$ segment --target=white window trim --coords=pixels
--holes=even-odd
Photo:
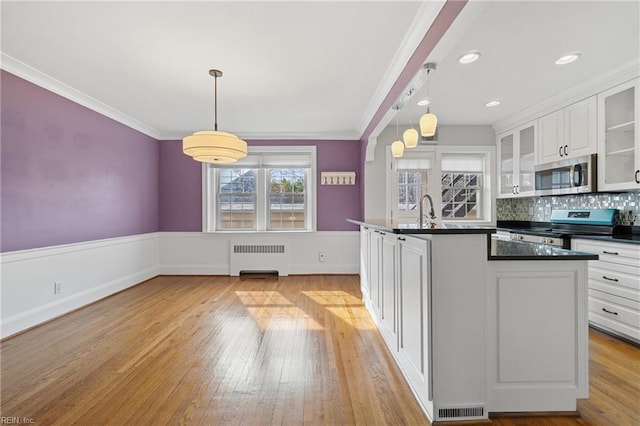
[[[202,163],[202,233],[249,234],[284,234],[317,232],[317,150],[315,146],[248,146],[248,154],[256,154],[301,153],[308,154],[311,158],[311,166],[307,176],[307,188],[306,200],[308,204],[306,214],[310,224],[308,229],[303,229],[288,230],[284,229],[270,230],[266,229],[252,230],[219,230],[210,228],[211,225],[216,226],[215,192],[211,198],[211,190],[215,188],[215,180],[209,178],[209,169],[207,163]],[[256,192],[256,221],[266,220],[266,214],[260,214],[266,207],[266,178],[265,173],[258,173],[255,187],[261,186],[265,190]],[[212,216],[208,213],[212,211]]]

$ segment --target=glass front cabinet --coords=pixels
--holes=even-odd
[[[536,126],[535,122],[531,122],[515,129],[504,133],[498,136],[497,140],[499,173],[499,192],[498,197],[503,198],[522,197],[535,195],[534,167],[536,156]]]
[[[638,125],[640,118],[638,108],[640,97],[639,93],[640,79],[637,78],[598,94],[598,191],[611,191],[640,189],[640,143],[638,135]]]

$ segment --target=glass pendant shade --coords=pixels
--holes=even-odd
[[[431,137],[435,135],[436,131],[437,123],[437,119],[436,115],[429,112],[423,115],[420,119],[420,132],[423,137]]]
[[[406,148],[413,148],[417,146],[418,142],[418,138],[419,136],[417,130],[413,128],[408,128],[403,134],[403,141]]]
[[[398,140],[399,141],[394,141],[391,145],[391,149],[392,155],[394,158],[398,158],[403,156],[405,146],[403,142]]]
[[[209,163],[231,163],[247,156],[247,143],[236,136],[232,134],[218,131],[199,131],[183,139],[183,152],[197,161]]]

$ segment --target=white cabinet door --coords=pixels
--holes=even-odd
[[[563,153],[565,157],[576,157],[595,153],[597,149],[597,104],[596,97],[593,96],[584,100],[571,105],[564,109],[564,135],[565,147],[563,147]]]
[[[597,104],[596,97],[592,96],[562,109],[541,117],[538,121],[539,132],[538,165],[568,158],[572,158],[595,153],[597,149]]]
[[[639,88],[640,84],[640,79],[635,79],[598,94],[598,191],[611,191],[640,189],[640,141],[638,127],[640,120],[640,114],[638,106],[640,102]]]
[[[564,113],[562,109],[541,117],[538,121],[538,129],[539,133],[538,144],[538,164],[542,164],[556,161],[563,158],[564,139],[563,130]]]
[[[363,301],[369,300],[369,293],[370,283],[369,278],[370,264],[369,260],[370,248],[370,238],[372,231],[368,228],[362,225],[360,227],[360,282]]]
[[[383,261],[382,256],[382,247],[383,233],[375,229],[371,235],[370,244],[370,255],[369,259],[370,263],[369,278],[370,285],[369,290],[369,305],[372,310],[376,320],[379,320],[380,304],[381,300],[380,293],[382,266]]]
[[[546,261],[510,262],[490,262],[487,286],[487,360],[496,360],[487,364],[489,411],[533,411],[548,410],[555,406],[557,410],[575,410],[576,398],[585,398],[588,394],[588,343],[586,269],[586,261]]]
[[[521,196],[531,196],[535,194],[535,181],[534,168],[536,157],[536,123],[532,122],[498,136],[497,144],[499,160],[498,159],[499,177],[499,198],[509,198]]]
[[[382,245],[382,256],[383,260],[381,278],[381,294],[380,321],[380,330],[389,347],[394,351],[398,351],[397,326],[397,281],[396,276],[397,272],[396,263],[396,250],[397,234],[387,234],[383,236]]]
[[[402,237],[398,241],[399,271],[398,269],[399,285],[399,348],[398,357],[402,368],[413,389],[424,404],[427,405],[429,400],[430,370],[430,349],[429,345],[430,333],[430,289],[429,256],[429,241],[420,238]]]
[[[509,132],[499,136],[497,142],[499,159],[498,163],[499,171],[499,198],[506,198],[515,197],[515,185],[517,180],[515,172],[516,168],[516,162],[515,158],[518,153],[516,151],[515,136],[514,132]]]

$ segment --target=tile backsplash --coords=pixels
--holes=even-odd
[[[502,199],[497,199],[497,220],[515,220],[549,222],[552,210],[561,209],[604,208],[617,208],[620,212],[617,222],[623,225],[640,225],[640,192],[628,192],[624,193],[607,193],[555,196]]]

